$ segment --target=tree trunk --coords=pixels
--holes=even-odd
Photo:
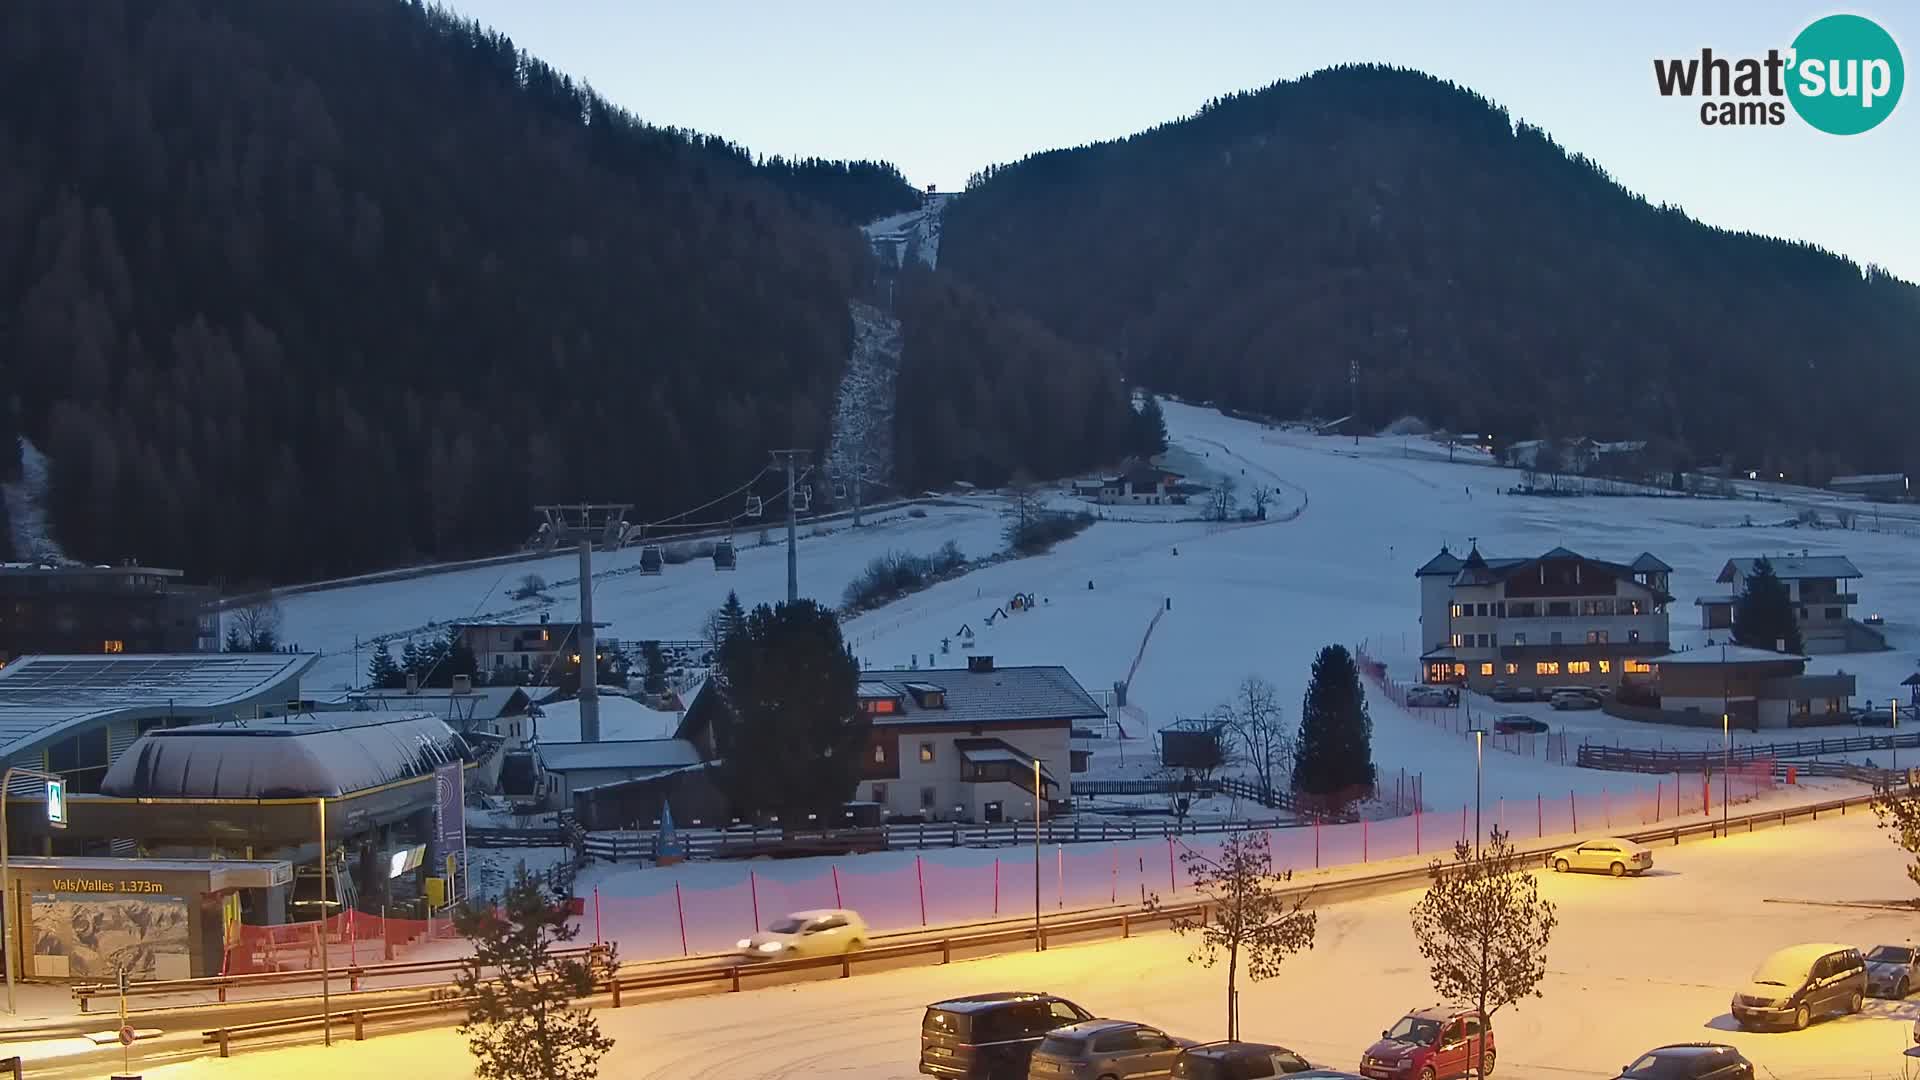
[[[1235,996],[1237,969],[1237,943],[1229,948],[1229,968],[1227,986],[1227,1037],[1230,1042],[1237,1039],[1237,1020],[1235,1007]]]

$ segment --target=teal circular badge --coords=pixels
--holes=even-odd
[[[1849,13],[1823,17],[1806,27],[1793,41],[1794,60],[1788,76],[1787,95],[1800,118],[1818,130],[1835,135],[1860,134],[1882,123],[1897,105],[1904,85],[1904,67],[1900,51],[1890,34],[1870,19]]]

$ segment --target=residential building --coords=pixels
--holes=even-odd
[[[1901,499],[1911,495],[1911,481],[1904,473],[1882,473],[1874,474],[1838,475],[1831,478],[1826,486],[1833,491],[1862,496],[1877,501],[1884,501]]]
[[[561,808],[572,808],[577,793],[597,786],[647,778],[686,768],[704,768],[700,751],[691,741],[680,739],[650,739],[598,742],[541,742],[535,747],[542,769],[548,779],[552,805]]]
[[[1567,685],[1617,685],[1627,675],[1652,675],[1646,660],[1669,651],[1669,566],[1647,552],[1624,564],[1589,558],[1559,546],[1534,558],[1485,558],[1474,544],[1463,559],[1446,548],[1415,572],[1420,587],[1423,680],[1432,683],[1462,683],[1481,690],[1500,682],[1541,687]]]
[[[212,590],[183,585],[184,571],[126,564],[119,566],[59,566],[44,564],[0,563],[0,664],[30,654],[89,654],[102,655],[217,652],[220,647],[217,615],[211,606]]]
[[[1847,583],[1863,576],[1846,557],[1811,555],[1768,557],[1774,575],[1785,584],[1800,627],[1803,649],[1811,654],[1885,650],[1888,646],[1882,634],[1852,618],[1852,609],[1860,600]],[[1729,559],[1715,580],[1730,587],[1727,592],[1698,597],[1695,602],[1701,609],[1703,627],[1710,629],[1731,628],[1736,601],[1743,594],[1759,560],[1755,558]]]
[[[535,683],[550,681],[573,664],[579,640],[580,624],[576,622],[550,622],[544,614],[537,622],[482,622],[458,624],[465,645],[474,653],[479,670],[489,672],[512,670],[526,671]],[[614,649],[614,642],[598,638],[598,648]],[[609,623],[595,622],[596,630],[608,627]]]
[[[1696,714],[1708,727],[1724,713],[1730,726],[1747,730],[1848,722],[1851,696],[1856,692],[1855,677],[1847,673],[1806,675],[1807,656],[1724,644],[1663,655],[1653,659],[1662,712]]]

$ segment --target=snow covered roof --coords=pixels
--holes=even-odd
[[[1673,568],[1648,552],[1644,552],[1628,565],[1635,573],[1671,573]]]
[[[546,769],[551,772],[598,769],[665,770],[698,764],[701,760],[698,750],[689,740],[666,738],[662,739],[622,740],[595,742],[540,743],[537,750]]]
[[[424,689],[411,693],[404,689],[387,689],[355,691],[346,699],[357,708],[367,710],[429,711],[451,721],[489,721],[505,716],[522,715],[529,710],[531,703],[524,688],[511,686],[477,688],[460,694],[447,689]]]
[[[632,698],[603,692],[599,698],[600,732],[603,741],[667,739],[675,735],[680,719],[678,713],[657,711]],[[542,743],[578,743],[582,738],[579,701],[576,697],[542,704],[535,725],[535,738]]]
[[[1458,573],[1462,565],[1462,560],[1452,554],[1444,544],[1439,553],[1415,571],[1415,576],[1445,575],[1450,577]]]
[[[428,774],[440,766],[467,758],[467,745],[440,719],[426,713],[401,714],[344,712],[313,714],[294,720],[282,718],[156,729],[142,736],[109,768],[101,783],[101,793],[115,797],[248,799],[337,797]]]
[[[1845,556],[1782,556],[1767,558],[1776,577],[1785,580],[1820,578],[1851,579],[1863,576]],[[1729,560],[1716,579],[1719,583],[1730,583],[1739,578],[1752,577],[1758,558],[1737,558]]]
[[[1833,476],[1829,482],[1829,487],[1840,487],[1905,482],[1905,473],[1887,473],[1844,475]]]
[[[954,740],[954,745],[966,762],[977,764],[1007,763],[1029,771],[1034,767],[1035,757],[997,738],[964,738]],[[1043,782],[1052,783],[1052,777],[1044,762],[1040,765]]]
[[[244,705],[284,700],[297,692],[299,678],[318,658],[313,654],[198,653],[123,655],[29,655],[0,668],[0,758],[12,757],[82,727],[122,718],[165,716],[196,717],[227,714]]]
[[[1805,661],[1809,658],[1800,654],[1784,653],[1744,646],[1729,645],[1725,646],[1706,646],[1681,652],[1671,653],[1652,658],[1647,662],[1658,665],[1734,665],[1791,661]]]
[[[1563,546],[1556,546],[1537,558],[1503,558],[1487,559],[1480,556],[1477,547],[1470,552],[1454,581],[1454,585],[1484,585],[1498,583],[1518,572],[1548,560],[1573,560],[1605,570],[1619,577],[1629,579],[1640,573],[1670,572],[1672,568],[1650,553],[1643,552],[1627,565],[1581,555]]]
[[[861,673],[861,682],[930,683],[945,689],[944,707],[924,708],[910,695],[903,695],[897,712],[871,716],[874,727],[935,723],[961,724],[1020,721],[1063,721],[1105,718],[1106,712],[1063,666],[1031,666],[1027,667],[997,667],[983,671],[964,669],[871,670]]]

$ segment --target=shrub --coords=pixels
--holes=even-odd
[[[949,540],[932,555],[921,556],[895,551],[875,557],[847,587],[842,601],[847,609],[858,611],[880,606],[900,597],[919,590],[963,568],[967,562],[956,542]]]
[[[1082,511],[1071,513],[1043,513],[1030,516],[1024,521],[1009,526],[1007,537],[1010,548],[1022,555],[1033,555],[1049,550],[1053,545],[1080,533],[1096,520],[1091,512]]]
[[[927,517],[927,512],[923,507],[915,506],[908,510],[908,516],[912,518],[923,518]]]

